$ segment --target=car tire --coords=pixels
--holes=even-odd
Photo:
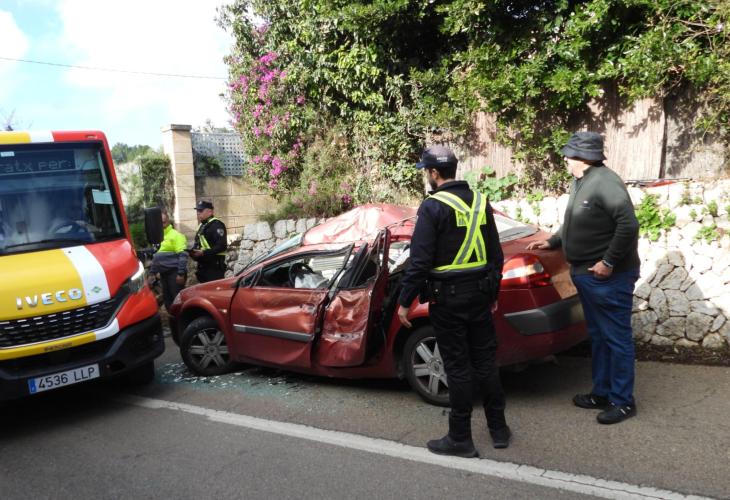
[[[403,366],[405,370],[405,376],[413,390],[428,403],[439,406],[449,406],[448,386],[442,360],[439,353],[433,328],[429,325],[418,329],[410,335],[405,344],[403,355]]]
[[[180,339],[180,351],[182,359],[188,368],[198,375],[209,376],[220,375],[232,371],[236,364],[231,359],[225,335],[213,318],[207,316],[194,319],[185,329]]]
[[[154,380],[155,372],[154,361],[151,361],[134,368],[125,373],[123,377],[124,382],[129,385],[135,386],[148,384]]]

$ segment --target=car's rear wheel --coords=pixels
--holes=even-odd
[[[444,367],[439,351],[434,332],[432,326],[425,326],[415,331],[408,339],[404,347],[403,362],[406,377],[413,390],[429,403],[440,406],[449,406],[448,384]]]
[[[228,346],[223,332],[211,317],[201,317],[192,321],[185,329],[180,339],[180,350],[183,361],[196,374],[207,376],[219,375],[232,371],[236,364],[231,359]]]

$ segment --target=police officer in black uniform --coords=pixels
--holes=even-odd
[[[446,371],[450,402],[449,431],[443,438],[429,441],[426,446],[434,453],[472,458],[479,455],[473,444],[471,430],[472,388],[476,382],[482,396],[488,427],[495,448],[507,448],[512,433],[505,421],[505,398],[495,360],[497,344],[492,314],[496,309],[496,302],[504,259],[492,210],[486,196],[472,191],[466,181],[455,181],[458,160],[450,149],[441,146],[425,149],[416,168],[424,169],[430,186],[433,190],[420,206],[410,248],[410,265],[403,276],[398,315],[403,326],[412,327],[408,317],[409,307],[417,296],[429,301],[429,314]]]
[[[196,276],[199,282],[203,283],[223,278],[226,270],[225,257],[226,259],[227,239],[226,226],[222,221],[214,216],[214,208],[212,203],[208,201],[199,201],[196,206],[197,218],[200,224],[196,234],[194,246],[190,253],[191,258],[198,262]]]

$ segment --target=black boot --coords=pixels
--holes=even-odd
[[[443,455],[447,455],[468,458],[474,458],[479,456],[478,452],[474,446],[472,439],[468,439],[463,441],[454,441],[448,434],[441,439],[428,441],[427,448],[433,453]]]
[[[505,425],[504,427],[494,430],[490,429],[490,435],[492,439],[493,443],[493,447],[496,449],[504,449],[508,447],[509,443],[512,434],[509,427]]]

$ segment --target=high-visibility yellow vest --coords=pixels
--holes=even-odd
[[[201,250],[206,250],[211,249],[211,247],[204,235],[204,231],[208,224],[214,221],[219,221],[221,220],[215,217],[211,217],[211,218],[207,220],[204,224],[200,224],[198,231],[198,235],[201,247]],[[225,256],[227,251],[223,251],[216,254],[217,255]]]
[[[176,230],[169,224],[164,228],[163,233],[164,234],[163,239],[158,250],[159,253],[173,253],[178,254],[184,251],[187,245],[187,242],[185,236]]]
[[[440,191],[430,196],[455,210],[457,227],[466,227],[466,236],[452,263],[434,268],[432,272],[440,272],[470,269],[486,266],[487,262],[487,255],[486,246],[480,226],[487,223],[486,212],[487,200],[485,196],[478,192],[474,192],[474,199],[470,208],[460,197],[445,191]]]

